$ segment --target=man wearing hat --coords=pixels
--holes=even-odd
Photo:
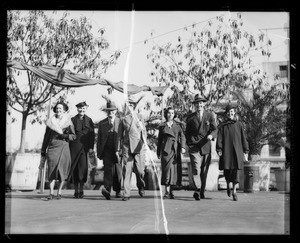
[[[195,185],[196,189],[193,195],[196,201],[205,198],[204,192],[205,194],[206,180],[208,171],[211,160],[211,140],[217,137],[217,126],[214,118],[212,114],[204,110],[205,105],[207,100],[199,95],[197,94],[194,99],[193,103],[195,106],[196,111],[188,116],[187,120],[186,131],[186,138],[187,144],[189,148],[189,153],[192,167],[193,181]]]
[[[83,188],[84,184],[87,180],[88,174],[88,165],[87,152],[92,153],[93,151],[95,137],[94,128],[94,124],[91,118],[86,115],[86,110],[88,106],[85,101],[79,103],[76,105],[78,113],[77,115],[71,118],[74,125],[76,136],[76,140],[70,142],[70,149],[71,157],[72,161],[70,174],[68,178],[68,181],[74,184],[75,193],[74,194],[74,198],[83,198],[84,196]]]
[[[108,100],[107,103],[106,108],[102,109],[107,112],[107,117],[99,122],[98,134],[97,147],[97,157],[101,160],[103,160],[104,168],[104,186],[101,191],[103,196],[109,201],[111,197],[111,187],[116,193],[116,198],[121,198],[121,192],[122,170],[122,166],[119,154],[118,136],[117,136],[121,121],[119,117],[116,116],[117,108],[112,102]]]
[[[145,163],[143,153],[144,146],[147,135],[142,115],[137,113],[135,110],[135,108],[138,102],[129,96],[128,101],[129,110],[123,119],[120,127],[119,138],[119,147],[122,143],[122,151],[124,167],[125,171],[124,180],[124,195],[122,200],[125,201],[129,200],[130,196],[132,172],[136,173],[137,185],[140,197],[143,197],[145,193],[144,191],[145,183],[143,178],[144,176]]]

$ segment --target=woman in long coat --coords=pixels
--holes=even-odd
[[[54,197],[54,190],[55,182],[57,179],[60,183],[57,193],[57,199],[61,199],[61,191],[65,181],[69,175],[71,164],[71,159],[69,147],[69,142],[76,138],[74,127],[72,121],[66,113],[68,106],[64,102],[60,101],[54,106],[53,110],[56,114],[52,117],[47,120],[46,124],[47,126],[42,145],[41,152],[42,157],[46,157],[48,168],[48,179],[50,183],[50,194],[47,199],[51,201]],[[39,168],[43,167],[42,163]]]
[[[93,153],[94,143],[95,137],[94,128],[94,124],[91,118],[86,115],[85,113],[88,106],[85,102],[81,102],[76,105],[78,112],[76,116],[72,117],[72,121],[75,129],[76,139],[70,142],[70,146],[71,158],[72,161],[71,166],[71,170],[68,179],[68,181],[74,184],[74,188],[75,190],[74,194],[74,198],[83,198],[84,194],[83,189],[84,184],[87,180],[88,174],[88,164],[87,153]]]
[[[166,121],[159,126],[159,131],[157,149],[157,156],[161,161],[161,185],[165,185],[165,193],[164,198],[174,199],[173,188],[176,185],[180,185],[181,180],[180,175],[181,177],[181,165],[178,163],[182,160],[179,159],[180,154],[178,154],[178,144],[181,144],[181,153],[185,153],[185,137],[182,129],[180,125],[174,120],[175,114],[173,107],[167,107],[164,114]]]
[[[236,186],[238,182],[238,172],[242,167],[242,163],[247,160],[246,155],[249,151],[248,142],[247,142],[245,133],[243,128],[243,124],[235,119],[235,107],[229,104],[226,108],[226,112],[228,119],[221,123],[218,132],[217,140],[216,145],[216,151],[220,157],[219,162],[219,170],[224,170],[224,174],[227,185],[227,194],[230,198],[231,196],[230,182],[233,184],[233,200],[236,201],[238,200],[236,192]]]

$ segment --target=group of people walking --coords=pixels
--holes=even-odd
[[[217,126],[216,121],[212,113],[205,110],[207,100],[197,94],[194,99],[195,112],[189,115],[184,123],[177,120],[174,108],[168,106],[164,111],[165,121],[159,125],[157,148],[157,156],[161,161],[161,184],[164,188],[164,199],[175,199],[174,190],[175,186],[181,185],[182,170],[181,157],[188,149],[192,171],[192,176],[195,188],[193,195],[194,199],[198,201],[205,198],[206,181],[210,163],[212,146],[211,141],[216,139],[216,150],[219,156],[219,169],[224,171],[227,187],[227,195],[237,202],[236,186],[238,182],[238,173],[249,149],[242,123],[235,118],[235,107],[230,105],[226,107],[227,119]],[[126,201],[130,199],[132,173],[136,174],[136,181],[140,197],[144,197],[145,191],[144,171],[145,167],[145,149],[147,134],[144,119],[135,109],[137,102],[129,96],[124,117],[117,116],[117,108],[113,102],[108,101],[105,110],[108,116],[99,122],[97,144],[97,157],[104,162],[104,184],[101,190],[102,194],[107,200],[111,200],[111,191],[115,191],[115,197]],[[84,113],[88,105],[84,102],[77,104],[78,114],[70,119],[66,114],[68,107],[65,103],[60,101],[54,107],[55,115],[46,122],[47,126],[41,150],[42,157],[47,157],[48,169],[48,179],[50,183],[50,193],[48,200],[54,199],[54,189],[55,179],[60,182],[57,192],[57,199],[61,199],[61,193],[65,180],[74,184],[74,198],[84,198],[83,185],[87,181],[88,167],[87,153],[93,153],[95,136],[93,120]],[[122,180],[124,190],[122,195]]]

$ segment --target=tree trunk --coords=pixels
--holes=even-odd
[[[28,115],[26,113],[22,113],[22,122],[21,137],[19,152],[22,153],[26,152],[25,151],[25,147],[26,135],[26,123]]]
[[[10,107],[7,103],[6,118],[6,153],[8,153],[12,152],[11,139],[12,139],[11,134],[11,125],[12,121],[11,114],[10,115],[11,109]]]

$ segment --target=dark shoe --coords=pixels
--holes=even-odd
[[[194,192],[193,197],[196,198],[194,199],[198,201],[199,199],[200,201],[200,196],[198,192]]]
[[[82,191],[80,192],[79,193],[78,198],[82,199],[84,196],[84,192]]]
[[[162,197],[165,199],[169,199],[169,192],[165,192],[164,196]]]
[[[116,198],[121,198],[122,197],[121,192],[116,192]]]
[[[228,197],[231,197],[232,193],[230,188],[227,188],[227,193]]]
[[[78,192],[75,192],[73,198],[79,198],[79,196]]]
[[[57,194],[57,200],[60,200],[62,198],[61,194]]]
[[[205,195],[204,194],[200,194],[200,198],[203,199],[205,199]]]
[[[145,193],[144,189],[139,189],[139,193],[140,197],[144,197]]]
[[[233,193],[233,201],[238,201],[238,198],[236,193]]]
[[[173,193],[170,193],[169,196],[170,199],[175,199],[175,197]]]
[[[53,200],[54,196],[55,195],[51,194],[47,197],[47,200]]]
[[[122,201],[126,201],[130,200],[130,197],[124,197],[123,196]]]
[[[111,198],[110,194],[104,187],[102,190],[102,195],[108,200],[112,199]]]

